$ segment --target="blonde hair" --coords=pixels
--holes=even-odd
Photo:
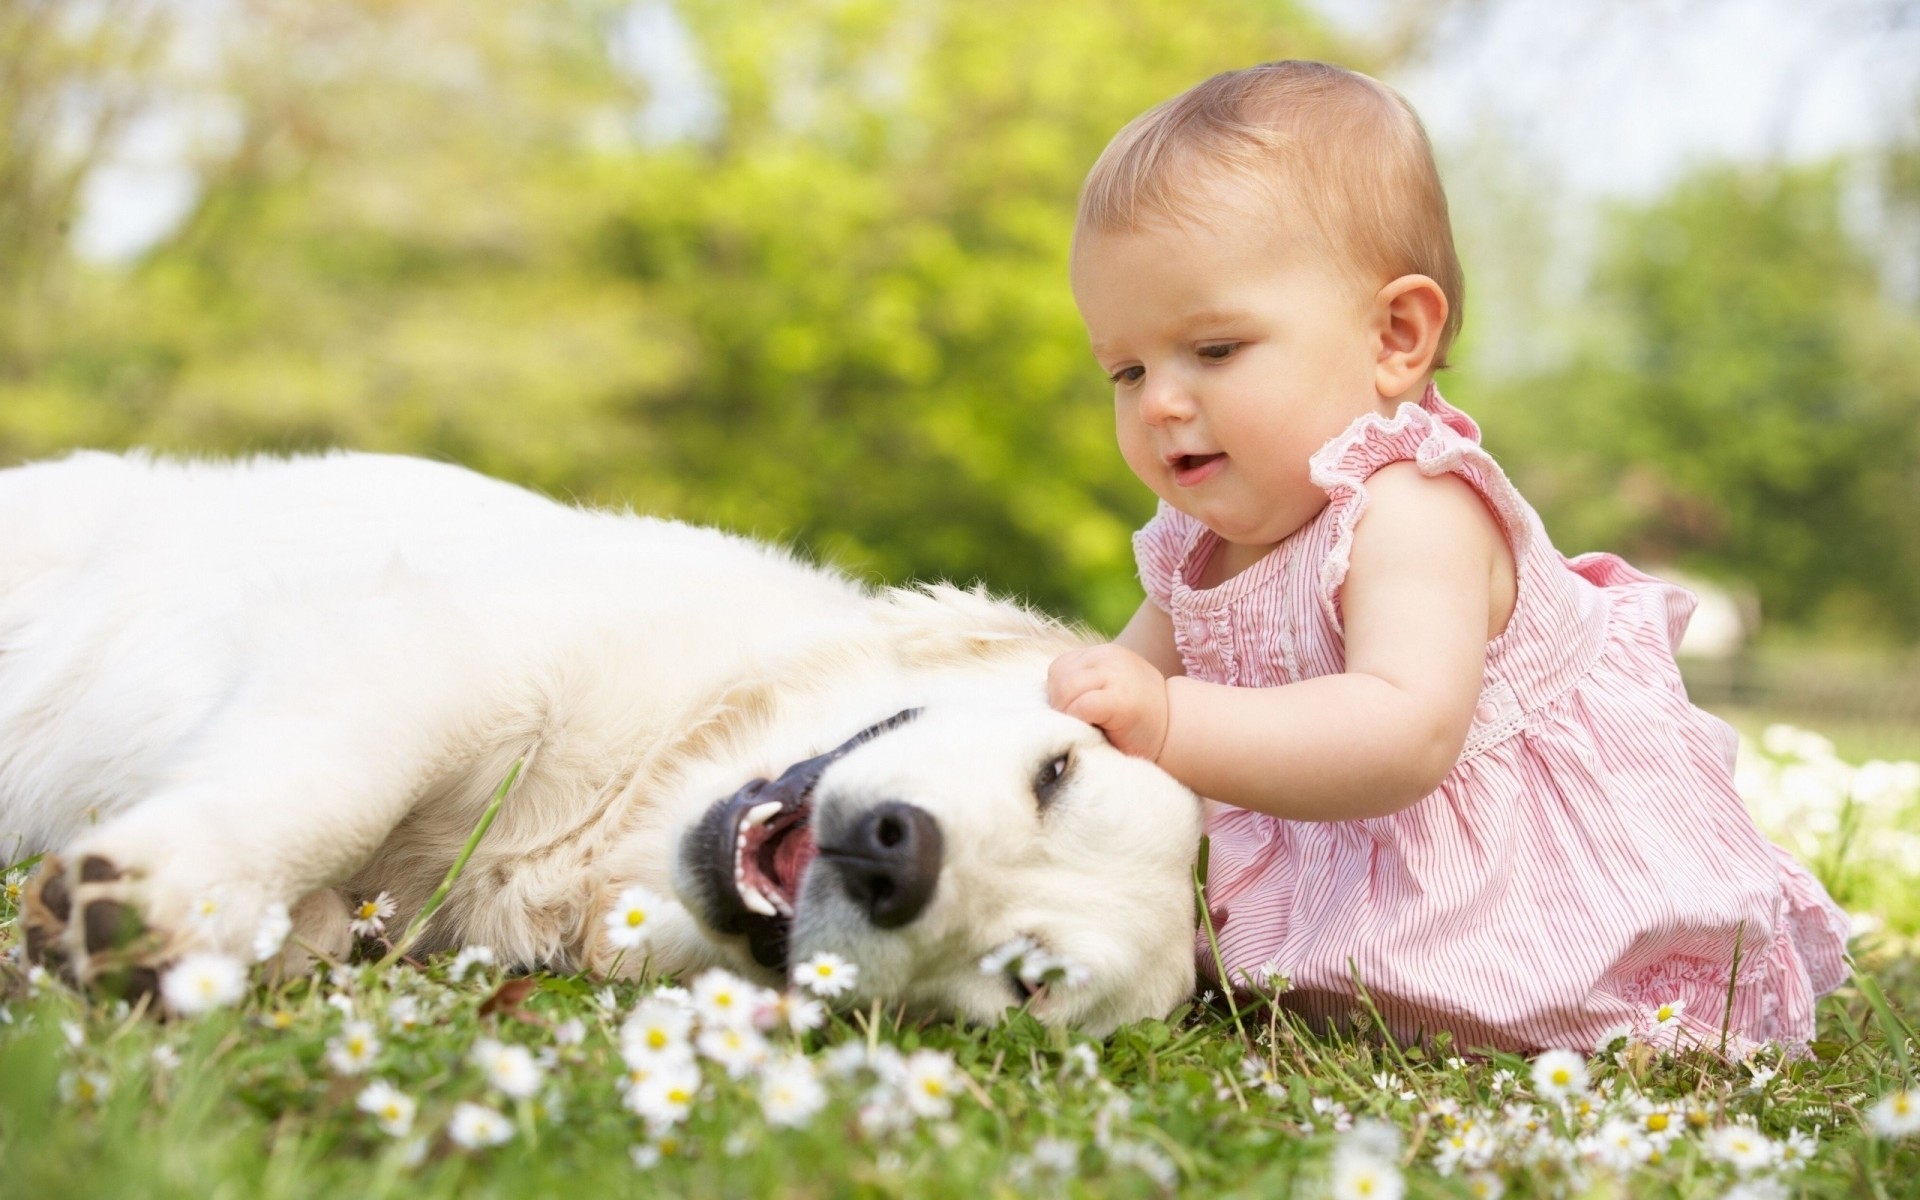
[[[1334,254],[1379,285],[1407,274],[1423,274],[1437,282],[1449,305],[1434,364],[1440,368],[1463,320],[1464,280],[1453,242],[1444,193],[1426,134],[1411,106],[1394,90],[1367,76],[1325,63],[1289,59],[1219,74],[1143,114],[1118,132],[1093,166],[1080,195],[1078,230],[1129,232],[1155,220],[1179,221],[1220,198],[1209,189],[1222,182],[1249,182],[1269,190],[1276,204],[1303,207]]]

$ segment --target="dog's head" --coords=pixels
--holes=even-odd
[[[1034,701],[1010,703],[1003,696],[946,699],[900,713],[772,779],[758,779],[709,808],[679,839],[675,888],[696,918],[716,937],[750,956],[762,972],[780,972],[824,951],[856,963],[860,994],[905,1002],[912,1009],[990,1021],[1023,1004],[1042,1020],[1103,1033],[1123,1022],[1163,1014],[1191,992],[1194,980],[1192,867],[1201,830],[1201,809],[1193,794],[1153,765],[1112,749],[1098,730]]]

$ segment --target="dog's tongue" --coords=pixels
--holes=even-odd
[[[797,897],[802,874],[817,855],[817,848],[810,827],[802,826],[783,837],[775,847],[773,865],[775,878],[790,897]]]

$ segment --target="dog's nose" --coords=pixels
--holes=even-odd
[[[874,925],[887,929],[912,922],[925,908],[935,889],[942,863],[942,837],[937,820],[926,811],[905,802],[887,801],[868,810],[832,845],[819,845],[819,857],[830,863],[847,895],[864,909]]]

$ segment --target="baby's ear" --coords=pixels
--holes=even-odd
[[[1427,275],[1410,274],[1391,281],[1375,295],[1374,326],[1377,335],[1376,390],[1384,398],[1399,399],[1419,390],[1432,370],[1448,314],[1448,302],[1440,286]]]

